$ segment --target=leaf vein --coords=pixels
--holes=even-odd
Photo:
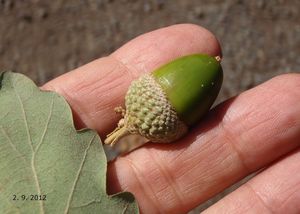
[[[126,204],[126,205],[122,211],[122,214],[125,214],[128,208],[129,204]]]
[[[75,189],[76,186],[79,179],[79,177],[82,171],[82,169],[86,160],[87,153],[96,135],[97,134],[94,134],[89,143],[87,147],[84,152],[83,158],[81,162],[78,170],[73,184],[67,201],[66,207],[64,213],[65,214],[67,214],[69,212],[70,206],[73,196]]]
[[[39,149],[41,145],[44,141],[44,138],[47,132],[50,120],[52,116],[54,103],[54,94],[53,94],[50,107],[49,114],[47,119],[46,124],[41,137],[40,141],[37,146],[33,155],[35,156]]]
[[[33,144],[31,138],[31,136],[29,130],[27,118],[26,113],[24,107],[24,105],[21,98],[14,85],[13,84],[13,88],[16,95],[18,99],[18,101],[21,107],[21,110],[25,125],[27,136],[28,143],[30,146],[33,154],[31,160],[31,167],[33,174],[34,180],[36,184],[37,192],[38,195],[41,195],[41,191],[40,186],[38,179],[37,174],[34,163],[34,153]],[[39,201],[40,209],[41,213],[45,213],[43,205],[42,200]]]
[[[23,159],[25,163],[28,163],[24,156],[17,148],[13,143],[11,139],[5,130],[2,126],[0,126],[3,134],[7,139],[10,145],[13,149],[14,150],[21,156],[19,157]]]

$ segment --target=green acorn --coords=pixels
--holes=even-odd
[[[153,142],[162,143],[167,143],[175,141],[187,133],[189,127],[193,125],[200,120],[203,115],[209,111],[219,92],[222,84],[223,74],[220,62],[220,57],[213,57],[202,54],[196,54],[179,58],[161,67],[149,74],[143,75],[137,80],[133,81],[129,88],[125,98],[125,103],[126,111],[120,107],[114,109],[122,114],[124,118],[120,120],[118,126],[112,133],[108,135],[105,144],[114,144],[121,138],[129,134],[139,134],[144,137]]]

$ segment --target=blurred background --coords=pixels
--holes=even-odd
[[[254,86],[278,74],[293,71],[300,72],[300,0],[255,0],[251,1],[243,0],[212,0],[208,1],[202,0],[75,0],[71,1],[61,0],[44,1],[40,0],[0,0],[0,69],[10,69],[26,74],[39,85],[74,68],[110,53],[131,39],[143,33],[162,27],[178,23],[192,23],[204,26],[215,34],[221,43],[224,57],[222,62],[225,74],[224,85],[219,99],[222,100]]]
[[[23,73],[31,78],[39,85],[68,71],[102,56],[107,55],[131,39],[143,33],[162,27],[178,23],[192,23],[204,26],[215,34],[221,44],[223,52],[223,67],[225,75],[223,87],[217,102],[228,98],[267,80],[279,74],[289,72],[300,72],[300,0],[255,0],[251,1],[243,0],[212,0],[208,1],[202,0],[75,0],[71,1],[61,0],[44,1],[40,0],[0,0],[0,70],[12,70]],[[197,209],[198,213],[203,207]]]

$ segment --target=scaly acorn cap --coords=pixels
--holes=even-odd
[[[133,81],[129,88],[125,98],[125,103],[126,111],[118,107],[117,111],[121,112],[124,118],[120,120],[118,126],[112,133],[108,135],[104,143],[112,145],[122,137],[131,134],[139,134],[153,142],[164,143],[172,142],[180,138],[187,132],[188,128],[200,120],[203,115],[209,111],[219,92],[222,84],[223,74],[220,62],[220,57],[213,57],[202,54],[196,54],[179,58],[157,69],[150,74],[146,74],[142,76],[137,80]]]

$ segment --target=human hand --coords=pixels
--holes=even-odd
[[[207,213],[300,213],[300,207],[300,102],[300,74],[287,74],[276,77],[225,102],[210,111],[206,117],[183,138],[179,142],[168,144],[149,144],[117,159],[108,165],[108,192],[113,193],[123,190],[132,192],[138,201],[141,212],[146,213],[185,213],[247,175],[263,168],[265,169],[249,181],[214,205],[206,210]],[[55,79],[44,85],[44,89],[56,91],[65,97],[73,109],[76,126],[80,128],[85,126],[97,130],[102,138],[114,128],[119,118],[113,111],[114,107],[122,105],[126,91],[131,81],[143,73],[148,72],[178,57],[195,53],[204,53],[214,56],[220,55],[221,50],[218,43],[212,34],[203,28],[193,25],[176,25],[145,34],[131,41],[107,57],[99,59]]]

